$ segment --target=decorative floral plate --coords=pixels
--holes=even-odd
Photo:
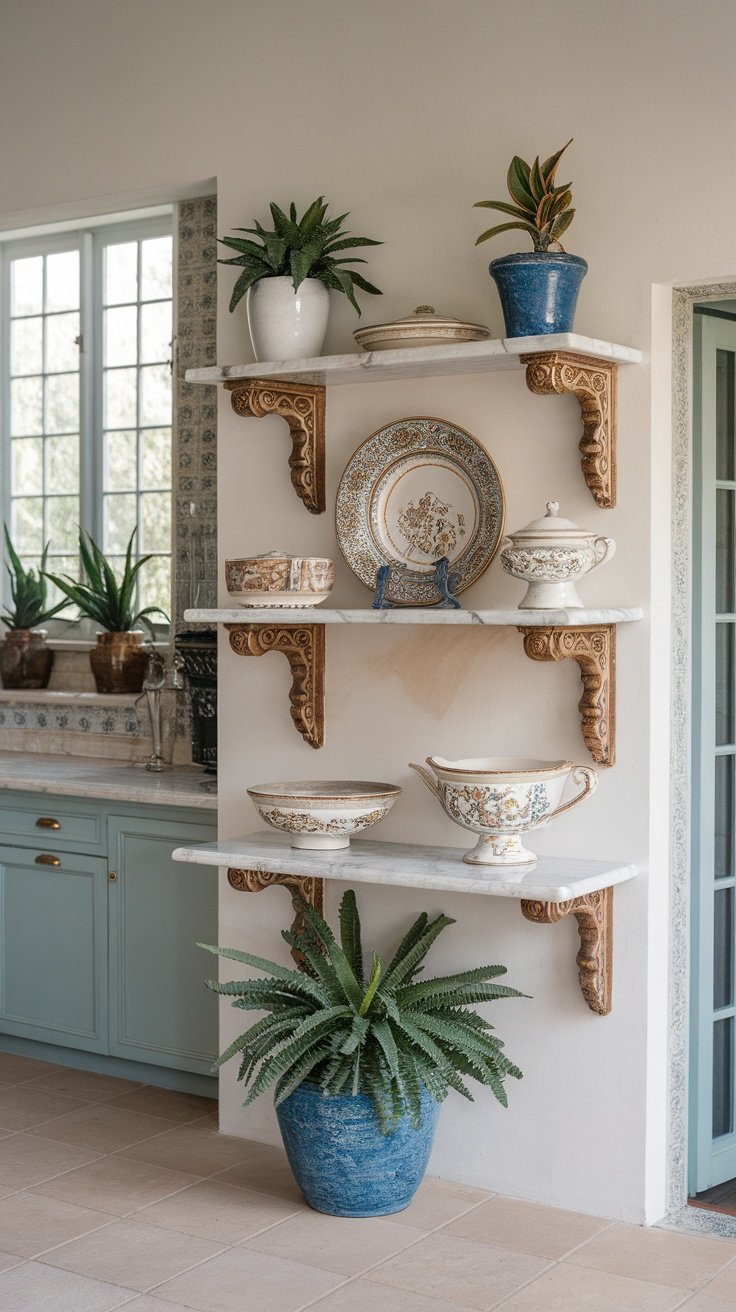
[[[339,546],[350,568],[365,585],[374,590],[378,568],[387,564],[392,568],[386,598],[396,604],[427,606],[439,602],[433,574],[438,559],[449,557],[451,574],[457,576],[452,592],[462,592],[489,566],[500,545],[504,519],[504,494],[498,470],[483,446],[463,428],[432,417],[410,417],[385,426],[366,439],[353,455],[342,476],[336,502],[336,527]]]

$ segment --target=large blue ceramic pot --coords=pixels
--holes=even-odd
[[[276,1110],[289,1164],[309,1206],[320,1212],[343,1217],[369,1217],[397,1213],[409,1205],[424,1176],[433,1142],[440,1106],[422,1089],[422,1128],[414,1130],[407,1116],[401,1119],[392,1135],[382,1136],[371,1100],[367,1095],[325,1095],[317,1085],[303,1082]]]
[[[497,286],[504,315],[507,337],[517,337],[572,332],[579,289],[588,268],[587,262],[580,257],[564,253],[530,253],[514,254],[494,260],[489,264],[489,271]]]

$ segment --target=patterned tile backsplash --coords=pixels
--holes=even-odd
[[[106,706],[70,700],[60,705],[49,701],[33,701],[33,694],[29,694],[29,701],[3,701],[0,691],[0,729],[25,730],[30,732],[67,733],[101,735],[123,735],[135,738],[141,738],[141,727],[134,704]],[[0,750],[4,744],[0,734]]]

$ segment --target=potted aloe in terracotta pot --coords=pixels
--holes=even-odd
[[[473,1101],[466,1076],[488,1086],[501,1104],[506,1106],[505,1078],[521,1078],[521,1072],[504,1054],[502,1042],[471,1005],[523,995],[494,981],[506,972],[504,966],[484,966],[447,976],[419,979],[428,952],[440,932],[454,921],[441,914],[432,920],[423,912],[408,930],[387,965],[375,952],[366,968],[361,941],[361,929],[354,891],[346,890],[339,909],[340,942],[315,909],[296,896],[297,929],[281,934],[304,969],[296,970],[246,952],[200,944],[215,953],[258,970],[266,977],[230,982],[207,981],[209,989],[233,999],[233,1007],[267,1013],[229,1045],[214,1069],[236,1056],[240,1059],[239,1077],[248,1089],[245,1106],[272,1086],[279,1124],[289,1163],[307,1202],[316,1210],[337,1216],[362,1217],[395,1213],[407,1207],[420,1184],[428,1162],[441,1103],[451,1088]]]
[[[128,542],[121,579],[117,578],[102,551],[89,534],[80,529],[79,551],[87,581],[76,581],[68,576],[47,575],[78,609],[81,616],[100,624],[96,645],[90,652],[90,662],[98,693],[140,693],[146,673],[148,653],[143,645],[144,633],[136,627],[139,622],[145,625],[153,638],[154,631],[150,616],[157,613],[165,622],[168,618],[160,608],[151,606],[135,611],[135,598],[138,575],[151,556],[145,555],[132,563],[133,543],[137,529],[134,529]]]
[[[62,611],[69,604],[66,599],[52,606],[48,605],[45,569],[49,547],[48,542],[44,548],[38,572],[24,566],[13,545],[7,527],[4,526],[7,559],[6,563],[10,581],[11,605],[5,608],[6,612],[0,617],[9,630],[0,644],[0,672],[3,687],[7,689],[42,689],[47,687],[53,665],[54,653],[46,644],[47,632],[38,627]]]

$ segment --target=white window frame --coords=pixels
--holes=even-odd
[[[80,522],[98,543],[103,539],[103,293],[103,261],[105,245],[169,235],[173,238],[172,337],[170,364],[173,373],[173,344],[176,310],[176,238],[173,205],[146,217],[116,217],[113,222],[90,220],[72,228],[69,224],[60,225],[60,230],[19,236],[0,242],[0,505],[3,521],[9,524],[11,503],[10,376],[10,266],[13,259],[76,249],[80,256],[80,474],[79,492]],[[74,641],[92,639],[96,628],[92,621],[53,619],[47,625],[51,637]],[[3,542],[0,599],[4,605],[10,600]],[[174,557],[173,473],[172,469],[171,612],[174,605],[173,571]],[[173,623],[173,613],[170,624],[154,624],[157,640],[168,640]],[[172,456],[174,425],[172,388]]]

